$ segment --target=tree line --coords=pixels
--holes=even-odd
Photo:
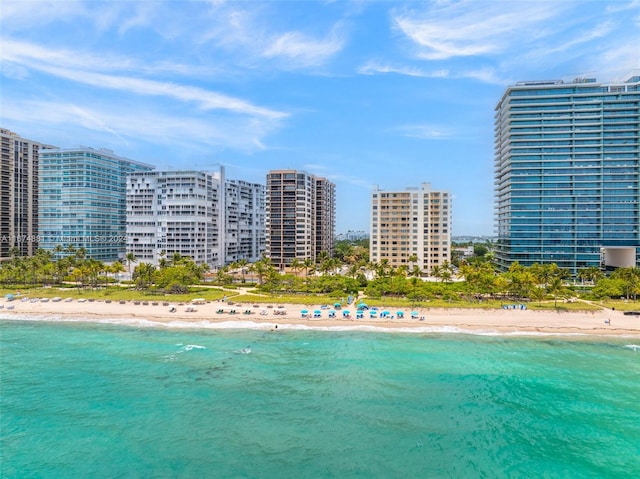
[[[428,279],[418,265],[416,255],[409,256],[407,264],[393,268],[385,258],[379,263],[370,262],[367,248],[360,244],[338,243],[334,257],[322,251],[316,259],[294,259],[286,271],[279,271],[266,256],[252,263],[242,259],[211,272],[207,265],[198,265],[191,258],[174,253],[169,256],[162,254],[158,265],[139,263],[132,253],[127,254],[123,262],[118,261],[109,264],[87,257],[85,249],[59,246],[52,251],[38,250],[34,256],[22,258],[17,250],[12,251],[12,258],[0,264],[0,285],[44,286],[71,283],[79,289],[102,287],[120,281],[120,274],[128,271],[132,287],[142,291],[162,291],[166,293],[186,293],[191,286],[204,282],[205,278],[221,287],[249,283],[258,290],[267,293],[280,293],[331,294],[338,297],[363,291],[368,297],[383,298],[395,297],[421,301],[433,299],[479,301],[486,298],[528,301],[541,301],[548,298],[559,299],[578,295],[576,289],[582,290],[581,294],[593,299],[618,298],[635,299],[640,292],[640,268],[619,268],[607,277],[597,266],[580,269],[575,282],[570,280],[570,272],[553,264],[537,264],[527,267],[515,262],[507,272],[496,272],[487,251],[466,260],[458,258],[457,265],[447,262],[433,268]]]

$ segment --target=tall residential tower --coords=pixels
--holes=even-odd
[[[223,235],[221,214],[223,210],[221,196],[221,175],[198,171],[152,171],[131,173],[128,177],[126,187],[126,253],[133,253],[139,262],[158,264],[162,258],[169,260],[175,253],[192,258],[196,264],[206,264],[219,267],[222,263],[222,241]]]
[[[370,260],[376,264],[386,260],[391,267],[407,266],[410,270],[413,266],[418,266],[422,272],[429,274],[435,266],[441,266],[451,258],[451,222],[452,218],[451,199],[449,192],[432,190],[430,183],[422,183],[419,188],[408,188],[404,190],[384,191],[375,186],[371,194]],[[410,260],[414,255],[418,259],[414,262]]]
[[[260,260],[265,250],[265,185],[239,180],[227,180],[224,183],[225,203],[225,265],[242,260],[252,263]]]
[[[35,141],[25,139],[13,132],[6,129],[0,129],[1,152],[0,173],[0,260],[9,259],[15,247],[21,256],[32,256],[39,246],[38,241],[38,196],[39,156],[42,145]]]
[[[623,267],[637,265],[640,242],[640,76],[633,76],[623,82],[602,85],[593,79],[580,78],[569,82],[561,81],[522,82],[508,88],[496,106],[495,121],[495,205],[497,236],[496,260],[503,271],[515,260],[526,266],[536,263],[554,263],[575,273],[582,268],[592,266]]]
[[[198,264],[205,264],[215,268],[241,260],[252,262],[259,260],[264,250],[265,232],[265,209],[264,186],[243,181],[225,179],[223,166],[219,172],[187,171],[157,171],[132,173],[127,179],[126,194],[127,215],[126,220],[127,252],[134,254],[138,261],[158,265],[163,257],[168,260],[175,253],[190,257]]]
[[[266,254],[274,265],[282,269],[290,265],[296,259],[301,262],[307,259],[316,260],[319,254],[324,251],[332,257],[334,249],[335,221],[335,184],[326,179],[295,170],[274,170],[267,173],[266,198],[267,219],[266,234]]]

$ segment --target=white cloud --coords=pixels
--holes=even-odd
[[[279,31],[267,21],[271,18],[267,3],[252,4],[251,10],[238,8],[236,4],[229,8],[216,9],[215,15],[211,17],[212,23],[205,32],[199,36],[199,43],[212,42],[217,46],[235,54],[239,63],[254,68],[262,62],[267,61],[283,70],[290,70],[322,66],[344,48],[345,41],[341,21],[328,26],[328,33],[321,35],[308,33],[300,29]]]
[[[607,5],[606,11],[610,13],[615,13],[623,11],[632,10],[636,11],[640,10],[640,0],[632,0],[628,2],[617,1]]]
[[[62,68],[112,72],[117,71],[136,72],[142,74],[162,74],[169,73],[195,77],[199,77],[204,75],[211,76],[221,72],[217,68],[205,66],[176,63],[169,60],[153,61],[142,61],[134,58],[111,54],[103,51],[98,54],[94,52],[57,48],[52,48],[30,43],[18,41],[6,37],[0,39],[2,46],[2,61],[29,65],[48,64]]]
[[[23,68],[40,71],[57,77],[98,88],[118,90],[139,95],[152,96],[160,96],[184,102],[191,102],[197,104],[202,110],[213,110],[218,109],[230,111],[241,114],[250,115],[274,119],[280,119],[286,117],[286,113],[254,105],[247,101],[201,88],[151,80],[85,71],[79,68],[84,67],[96,66],[100,69],[108,69],[113,65],[110,60],[98,60],[97,64],[84,62],[88,55],[66,51],[53,51],[37,46],[7,41],[3,50],[3,60]],[[123,62],[126,65],[134,63],[127,59]],[[57,66],[60,62],[64,66]]]
[[[79,137],[87,137],[86,131],[97,133],[104,144],[123,145],[143,141],[173,147],[182,145],[191,151],[197,144],[213,148],[230,148],[246,151],[254,151],[264,149],[263,138],[278,127],[276,123],[265,120],[204,116],[180,116],[166,112],[160,112],[147,108],[130,109],[125,105],[103,105],[81,106],[71,102],[30,101],[4,102],[2,106],[4,121],[28,125],[37,120],[37,124],[51,130],[55,127],[62,128],[67,132],[80,131],[86,132],[73,135]]]
[[[119,24],[118,31],[121,35],[133,28],[148,26],[152,22],[154,15],[154,8],[152,2],[137,2],[135,5],[135,13],[129,15]]]
[[[379,73],[384,73],[382,74],[390,73],[408,76],[427,78],[445,78],[449,77],[450,72],[446,69],[430,71],[426,71],[416,67],[404,66],[394,66],[387,64],[383,64],[373,61],[371,61],[362,66],[358,69],[358,73],[366,75],[371,75]]]
[[[435,125],[421,124],[415,125],[404,125],[393,129],[398,132],[403,136],[411,138],[427,140],[443,140],[451,138],[454,136],[454,132],[447,128]]]
[[[576,48],[576,47],[607,36],[607,35],[616,28],[612,21],[605,21],[596,25],[591,29],[584,31],[580,31],[578,36],[570,36],[565,40],[555,45],[545,45],[533,53],[537,53],[541,57],[548,57],[555,53],[566,52]]]
[[[527,35],[530,30],[543,26],[545,21],[555,15],[560,7],[546,2],[493,2],[464,1],[441,4],[433,4],[423,12],[414,12],[392,13],[392,23],[418,47],[417,57],[431,60],[440,60],[457,57],[497,54],[509,48],[516,37]]]
[[[602,52],[595,64],[596,70],[605,74],[600,79],[604,81],[617,81],[626,80],[630,73],[640,74],[640,50],[637,45],[640,44],[640,34],[638,38],[638,43],[632,44],[617,45]]]
[[[281,58],[288,62],[294,62],[297,67],[304,67],[322,65],[330,58],[342,49],[344,42],[335,34],[330,34],[327,38],[321,39],[313,39],[299,32],[288,32],[274,38],[263,52],[263,56],[269,58]]]
[[[50,23],[62,20],[67,20],[80,16],[88,16],[82,0],[55,1],[35,0],[3,0],[0,10],[0,19],[5,33],[9,30],[19,30],[26,27],[38,24],[46,23]]]
[[[490,67],[486,67],[469,70],[444,69],[429,71],[413,66],[394,66],[373,61],[365,64],[358,69],[358,73],[364,75],[387,74],[394,74],[422,78],[460,79],[471,78],[490,84],[504,85],[510,81],[497,74],[494,68]]]
[[[107,1],[77,0],[3,0],[0,12],[0,20],[5,34],[11,32],[20,32],[30,28],[41,28],[45,25],[55,23],[72,25],[77,22],[88,23],[101,32],[107,31],[114,27],[125,26],[124,31],[132,26],[146,24],[149,20],[151,10],[157,7],[161,7],[161,2],[130,0]]]

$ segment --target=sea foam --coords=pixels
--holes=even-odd
[[[191,329],[225,330],[229,329],[276,330],[329,331],[337,332],[360,331],[395,333],[426,334],[459,334],[481,336],[506,336],[539,337],[559,336],[566,337],[593,337],[592,334],[579,332],[539,331],[499,331],[491,329],[485,329],[464,328],[457,326],[418,326],[414,327],[378,326],[353,323],[347,325],[321,326],[312,324],[242,321],[238,320],[224,321],[211,321],[207,320],[195,321],[172,320],[168,321],[156,321],[142,318],[122,317],[105,317],[100,319],[76,316],[24,314],[7,313],[0,315],[0,320],[9,320],[43,322],[68,322],[109,324],[142,328]],[[613,336],[623,338],[635,338],[639,336],[632,334],[616,335],[599,334],[598,336]]]

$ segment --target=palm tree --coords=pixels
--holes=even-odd
[[[270,259],[264,256],[263,258],[257,261],[250,266],[249,270],[255,273],[258,277],[259,285],[263,285],[263,280],[265,275],[268,271],[269,267],[272,267]]]
[[[441,268],[441,276],[443,281],[447,282],[451,281],[453,274],[453,268],[449,261],[445,260],[442,265]]]
[[[111,266],[111,273],[115,276],[126,271],[125,266],[119,261],[115,261]]]
[[[132,263],[136,263],[137,261],[135,254],[132,252],[128,252],[125,257],[127,262],[129,275],[131,279],[131,265]]]
[[[418,259],[418,257],[416,253],[412,254],[408,257],[408,261],[412,267],[417,263]]]
[[[309,258],[305,258],[303,262],[303,266],[305,269],[305,277],[308,277],[309,273],[309,271],[314,265],[313,261]]]
[[[577,277],[583,281],[589,281],[596,282],[605,276],[601,269],[597,266],[592,266],[583,268],[578,272]]]
[[[237,267],[240,268],[241,275],[243,284],[245,283],[245,279],[246,269],[248,264],[247,260],[243,258],[243,259],[238,260],[236,263]]]
[[[637,293],[640,289],[640,268],[636,267],[627,267],[625,268],[619,268],[614,271],[611,275],[611,279],[617,279],[622,280],[625,284],[625,296],[628,301],[632,293],[635,301]]]
[[[182,255],[178,252],[176,251],[171,255],[170,264],[173,266],[175,266],[179,264],[183,261],[183,259]]]
[[[436,264],[437,265],[432,266],[430,272],[430,276],[435,278],[437,279],[441,279],[441,268],[440,266]]]
[[[377,266],[376,271],[376,272],[379,277],[383,277],[383,278],[388,276],[392,268],[391,267],[388,259],[387,258],[383,258]]]
[[[320,265],[324,262],[330,259],[330,257],[326,250],[325,252],[323,249],[318,255],[317,255],[315,263],[318,265]]]
[[[154,280],[154,276],[156,271],[156,267],[149,263],[140,263],[135,269],[133,275],[133,280],[135,281],[137,289],[145,289],[152,285]]]
[[[549,282],[547,286],[547,291],[554,296],[554,308],[558,309],[557,308],[557,300],[558,296],[564,295],[566,293],[566,289],[561,278],[557,277],[553,277]]]
[[[302,264],[298,258],[294,258],[291,263],[290,266],[290,267],[293,272],[295,276],[297,276],[297,272],[302,268]]]

